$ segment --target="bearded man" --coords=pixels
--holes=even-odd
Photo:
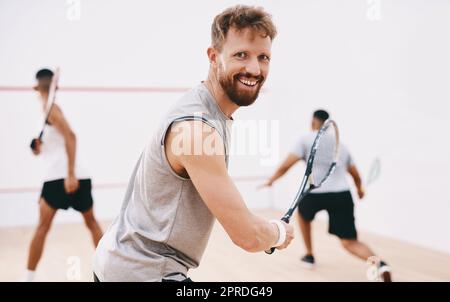
[[[260,8],[239,5],[230,8],[215,17],[212,26],[212,42],[207,51],[210,67],[207,80],[185,94],[166,116],[156,134],[144,149],[131,177],[120,214],[112,223],[98,245],[94,261],[94,280],[100,281],[191,281],[187,276],[188,270],[198,266],[209,239],[214,222],[216,218],[235,244],[246,251],[259,252],[275,247],[279,249],[286,248],[294,237],[292,226],[276,219],[268,221],[254,214],[249,210],[227,171],[232,115],[239,107],[253,105],[268,75],[271,55],[271,46],[277,32],[270,15]]]

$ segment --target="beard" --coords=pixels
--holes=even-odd
[[[226,94],[230,100],[234,103],[239,106],[248,106],[254,103],[258,97],[261,88],[265,80],[263,76],[254,76],[248,73],[240,73],[233,75],[227,75],[219,68],[217,72],[218,74],[219,83]],[[257,81],[256,87],[250,87],[247,89],[245,88],[243,83],[238,80],[242,77],[244,77],[253,81]]]

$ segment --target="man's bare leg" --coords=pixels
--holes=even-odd
[[[341,243],[344,248],[349,252],[355,256],[365,261],[369,258],[376,255],[375,254],[366,244],[365,244],[355,239],[341,239]]]
[[[42,197],[39,202],[39,210],[40,214],[39,218],[39,222],[34,234],[29,250],[29,254],[27,268],[30,275],[34,272],[42,255],[46,237],[51,226],[54,217],[57,211],[56,209],[51,208]],[[27,277],[27,279],[32,279],[32,277],[30,278]]]
[[[344,248],[352,254],[361,259],[367,261],[371,257],[376,257],[375,253],[365,244],[361,242],[356,239],[341,239],[341,243]],[[385,263],[381,261],[382,266],[380,268],[380,272],[381,276],[385,282],[392,282],[391,278],[390,269]]]
[[[312,247],[311,228],[311,221],[308,221],[303,218],[300,214],[298,214],[299,224],[305,246],[307,256],[308,255],[313,255]]]
[[[308,269],[313,269],[315,265],[315,260],[313,254],[312,246],[311,225],[311,221],[305,220],[302,216],[301,214],[298,215],[299,221],[299,223],[303,239],[305,245],[306,253],[301,259],[303,266]]]
[[[82,213],[85,223],[87,227],[91,233],[95,248],[98,244],[103,234],[103,233],[98,223],[95,218],[93,211],[93,207],[87,211]]]

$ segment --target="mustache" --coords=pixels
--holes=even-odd
[[[264,77],[262,75],[256,76],[253,75],[249,73],[240,73],[232,77],[236,80],[237,80],[242,76],[247,78],[256,80],[259,84],[260,83],[264,81]]]

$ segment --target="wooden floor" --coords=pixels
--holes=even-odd
[[[300,235],[297,229],[295,242],[286,250],[269,256],[264,253],[249,254],[234,246],[220,225],[216,223],[210,242],[199,268],[191,271],[190,277],[195,281],[368,281],[367,275],[368,265],[350,255],[341,248],[337,239],[327,234],[327,224],[322,222],[315,222],[313,236],[318,265],[314,271],[303,269],[298,259],[304,252]],[[37,272],[36,281],[91,281],[91,268],[93,248],[89,234],[82,223],[55,225],[48,237],[43,257]],[[395,281],[450,281],[450,255],[426,249],[409,244],[365,233],[360,233],[360,239],[368,244],[392,266]],[[29,242],[34,230],[30,227],[0,228],[0,281],[21,281],[25,268]],[[272,218],[281,214],[273,211],[260,211],[259,214]]]

